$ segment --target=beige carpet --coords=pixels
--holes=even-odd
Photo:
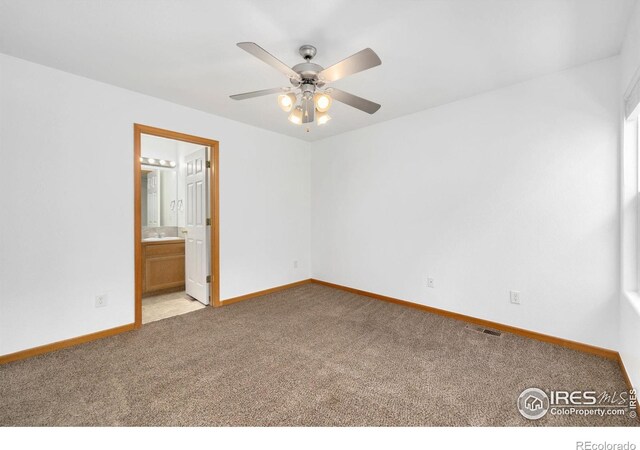
[[[195,311],[206,307],[205,305],[187,295],[185,291],[181,291],[142,298],[142,323],[144,324]]]
[[[474,425],[539,425],[625,426],[638,424],[627,417],[547,416],[538,421],[527,421],[516,410],[516,398],[525,387],[623,391],[626,387],[616,362],[508,334],[498,338],[466,330],[461,322],[318,285],[307,285],[216,309],[208,308],[149,324],[139,330],[0,367],[0,425],[316,425],[451,426]]]

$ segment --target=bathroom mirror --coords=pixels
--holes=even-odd
[[[171,238],[183,238],[186,220],[185,213],[186,177],[187,169],[184,158],[203,148],[199,145],[150,135],[142,134],[140,162],[141,166],[141,206],[142,240],[149,240]]]
[[[178,199],[178,174],[176,168],[169,168],[155,167],[143,164],[141,167],[141,215],[143,227],[178,227],[178,215],[184,208],[183,202]]]

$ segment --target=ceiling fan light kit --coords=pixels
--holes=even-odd
[[[289,121],[297,125],[316,122],[318,126],[326,124],[331,118],[327,113],[335,100],[370,114],[374,113],[382,106],[376,103],[335,88],[326,88],[327,84],[338,80],[352,74],[366,70],[381,64],[381,60],[369,47],[325,69],[321,66],[311,62],[317,52],[316,48],[311,45],[304,45],[299,48],[299,52],[305,61],[290,68],[258,45],[252,42],[243,42],[236,45],[279,71],[287,76],[292,87],[275,88],[238,94],[230,96],[233,100],[240,100],[278,93],[277,105],[285,112],[290,112],[288,117]]]
[[[318,112],[324,112],[328,111],[331,105],[332,101],[331,97],[325,93],[316,93],[314,97],[315,106]]]
[[[318,125],[323,125],[327,123],[331,118],[327,112],[318,112],[316,120]]]
[[[288,118],[289,121],[297,125],[302,124],[303,116],[303,111],[301,106],[296,106],[294,110],[291,113]]]
[[[286,94],[282,94],[278,96],[278,103],[281,109],[286,112],[290,112],[293,108],[297,100],[296,95],[292,93],[288,93]]]

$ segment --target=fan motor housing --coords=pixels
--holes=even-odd
[[[314,63],[306,62],[295,65],[292,69],[299,74],[303,81],[303,82],[308,80],[313,81],[318,81],[318,75],[324,68]]]
[[[325,69],[321,66],[310,61],[315,57],[317,50],[314,46],[307,44],[301,46],[299,49],[299,53],[305,60],[305,62],[296,65],[291,69],[294,71],[300,76],[300,80],[290,79],[291,84],[297,87],[307,84],[316,87],[322,87],[325,83],[317,75]]]

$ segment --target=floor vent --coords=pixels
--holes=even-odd
[[[483,333],[498,337],[499,337],[503,334],[500,332],[495,330],[489,329],[484,329]]]
[[[502,332],[495,330],[482,327],[473,325],[467,325],[466,324],[465,329],[475,332],[489,335],[497,337],[501,337],[502,336]]]

